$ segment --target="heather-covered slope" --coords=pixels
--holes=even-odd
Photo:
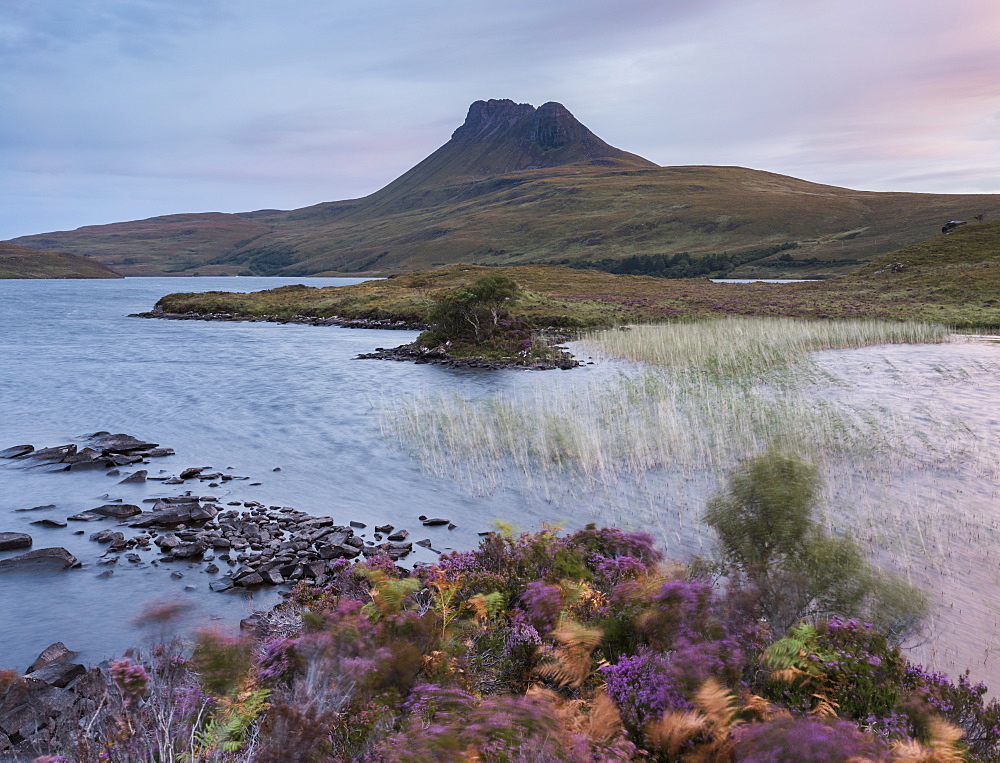
[[[1000,196],[862,192],[817,184],[771,173],[736,167],[662,167],[603,142],[557,102],[538,107],[500,100],[474,102],[465,121],[446,144],[383,189],[362,199],[324,203],[292,211],[266,210],[235,215],[217,213],[178,215],[22,237],[14,243],[31,248],[60,249],[88,255],[132,275],[172,273],[283,275],[294,276],[328,273],[390,273],[467,262],[491,265],[598,262],[639,255],[737,253],[792,243],[796,248],[756,258],[731,275],[806,276],[843,274],[885,252],[926,239],[951,218],[1000,217]]]
[[[121,278],[121,275],[101,263],[88,258],[63,252],[42,252],[20,247],[4,242],[0,242],[0,279],[76,278]]]

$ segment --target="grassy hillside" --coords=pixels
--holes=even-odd
[[[130,275],[150,275],[164,272],[214,274],[304,275],[324,273],[388,273],[437,267],[460,262],[500,265],[549,262],[562,264],[648,254],[739,252],[789,242],[799,244],[782,263],[777,254],[739,268],[732,276],[806,277],[845,273],[883,253],[926,239],[951,218],[966,219],[981,213],[989,218],[1000,216],[1000,196],[875,193],[826,186],[765,172],[733,167],[611,168],[583,163],[440,185],[393,185],[365,199],[320,205],[290,212],[269,211],[239,215],[182,215],[15,239],[17,244],[34,248],[60,248],[92,256]]]
[[[119,278],[123,276],[100,263],[82,256],[61,252],[41,252],[16,246],[5,242],[0,242],[0,279],[76,278]]]
[[[294,315],[387,318],[423,321],[435,295],[470,283],[485,274],[501,274],[513,278],[525,292],[514,310],[537,326],[588,327],[722,315],[750,315],[841,318],[857,317],[932,320],[963,328],[1000,326],[1000,223],[968,226],[878,258],[849,276],[825,281],[787,284],[717,284],[704,279],[674,280],[637,276],[623,276],[542,265],[491,268],[465,265],[400,275],[383,280],[342,287],[320,288],[293,286],[249,294],[175,294],[162,298],[157,306],[167,312],[229,313],[246,317],[267,315],[289,317]]]

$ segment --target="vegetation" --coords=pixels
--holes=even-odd
[[[679,280],[619,275],[554,266],[500,267],[458,266],[347,286],[318,289],[305,286],[288,287],[250,294],[209,293],[167,295],[157,305],[167,312],[227,313],[237,317],[339,316],[345,318],[385,318],[426,324],[436,296],[464,287],[489,274],[515,280],[520,290],[515,315],[533,327],[587,328],[689,320],[722,315],[736,316],[928,321],[965,329],[1000,328],[1000,222],[969,226],[882,257],[844,277],[818,282],[779,284],[720,284],[702,280]]]
[[[659,254],[630,256],[619,259],[564,261],[560,263],[579,269],[594,269],[616,274],[633,275],[646,275],[665,278],[694,278],[702,276],[725,277],[741,265],[761,260],[780,252],[798,247],[796,243],[784,243],[771,246],[751,249],[731,254],[727,252],[706,254],[693,258],[687,251],[671,255]],[[767,265],[787,267],[795,260],[786,254]],[[817,264],[819,260],[812,258],[811,264]],[[859,260],[850,264],[862,264]]]
[[[97,261],[89,258],[63,252],[44,252],[27,249],[4,242],[0,242],[0,279],[75,278],[122,278],[121,274],[114,271]]]
[[[77,761],[470,761],[598,761],[648,759],[660,761],[931,761],[990,760],[1000,753],[1000,703],[985,700],[985,688],[961,677],[957,683],[908,663],[877,626],[833,615],[805,619],[785,633],[773,628],[752,585],[738,576],[716,582],[664,560],[648,535],[591,526],[565,536],[552,527],[532,534],[492,533],[473,551],[447,553],[437,564],[407,572],[378,555],[354,566],[340,559],[333,583],[320,589],[299,584],[256,642],[204,631],[190,648],[177,642],[157,647],[147,659],[135,653],[111,664],[116,690],[108,699],[113,712],[69,754]],[[759,475],[752,464],[733,478],[757,482]]]

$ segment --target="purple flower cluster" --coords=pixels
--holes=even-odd
[[[558,586],[545,584],[542,580],[529,583],[521,598],[527,617],[538,633],[546,633],[552,630],[557,625],[563,606],[562,593]]]
[[[606,683],[606,691],[618,708],[624,724],[635,734],[641,735],[647,724],[659,718],[666,710],[686,710],[694,707],[684,696],[678,685],[675,668],[669,656],[659,652],[647,651],[631,657],[624,657],[613,665],[604,666],[599,669]]]
[[[149,686],[150,677],[146,670],[145,666],[140,663],[134,663],[127,657],[118,660],[112,660],[110,670],[113,679],[122,691],[127,702],[135,702],[142,698]]]
[[[847,760],[860,759],[876,761],[885,759],[886,750],[883,744],[873,736],[864,734],[852,723],[842,720],[823,721],[812,718],[788,718],[765,723],[754,724],[741,727],[734,734],[737,740],[734,757],[742,763],[773,763],[777,761],[809,761],[817,763],[841,763]]]

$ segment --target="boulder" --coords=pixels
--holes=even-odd
[[[32,539],[30,535],[24,533],[10,532],[0,532],[0,551],[4,551],[17,549],[28,548],[32,545]]]
[[[175,558],[192,558],[200,555],[208,548],[205,544],[199,541],[187,543],[181,543],[173,548],[171,554]]]
[[[106,464],[114,466],[124,466],[141,462],[144,458],[140,455],[116,454],[112,454],[107,459]]]
[[[106,504],[95,508],[88,511],[92,513],[111,518],[122,519],[128,518],[143,513],[138,506],[130,504]]]
[[[31,453],[35,450],[32,445],[19,445],[17,446],[13,446],[0,451],[0,458],[12,459],[13,458],[18,458]]]
[[[101,451],[90,448],[85,448],[77,451],[75,454],[62,458],[63,462],[75,465],[103,464],[106,460]]]
[[[210,590],[217,592],[222,592],[227,591],[233,588],[233,583],[231,579],[226,577],[212,581],[209,585]]]
[[[59,688],[64,688],[75,679],[83,675],[87,672],[83,665],[72,663],[67,660],[54,662],[29,673],[28,678],[40,681]]]
[[[421,521],[424,526],[438,526],[445,525],[449,524],[449,520],[442,518],[429,518]]]
[[[56,567],[63,569],[80,566],[80,562],[64,548],[57,547],[33,550],[5,560],[0,560],[0,572],[30,570]]]
[[[147,470],[139,470],[120,480],[119,484],[141,483],[146,481],[147,474]]]
[[[179,478],[183,480],[192,478],[197,476],[203,471],[209,467],[190,467],[192,468],[187,468],[180,472]]]
[[[27,670],[26,674],[40,669],[52,663],[65,660],[76,656],[78,653],[68,649],[63,642],[55,642],[42,651],[38,657]]]
[[[89,539],[102,544],[111,543],[116,540],[124,540],[124,534],[110,529],[105,529],[89,535]]]

